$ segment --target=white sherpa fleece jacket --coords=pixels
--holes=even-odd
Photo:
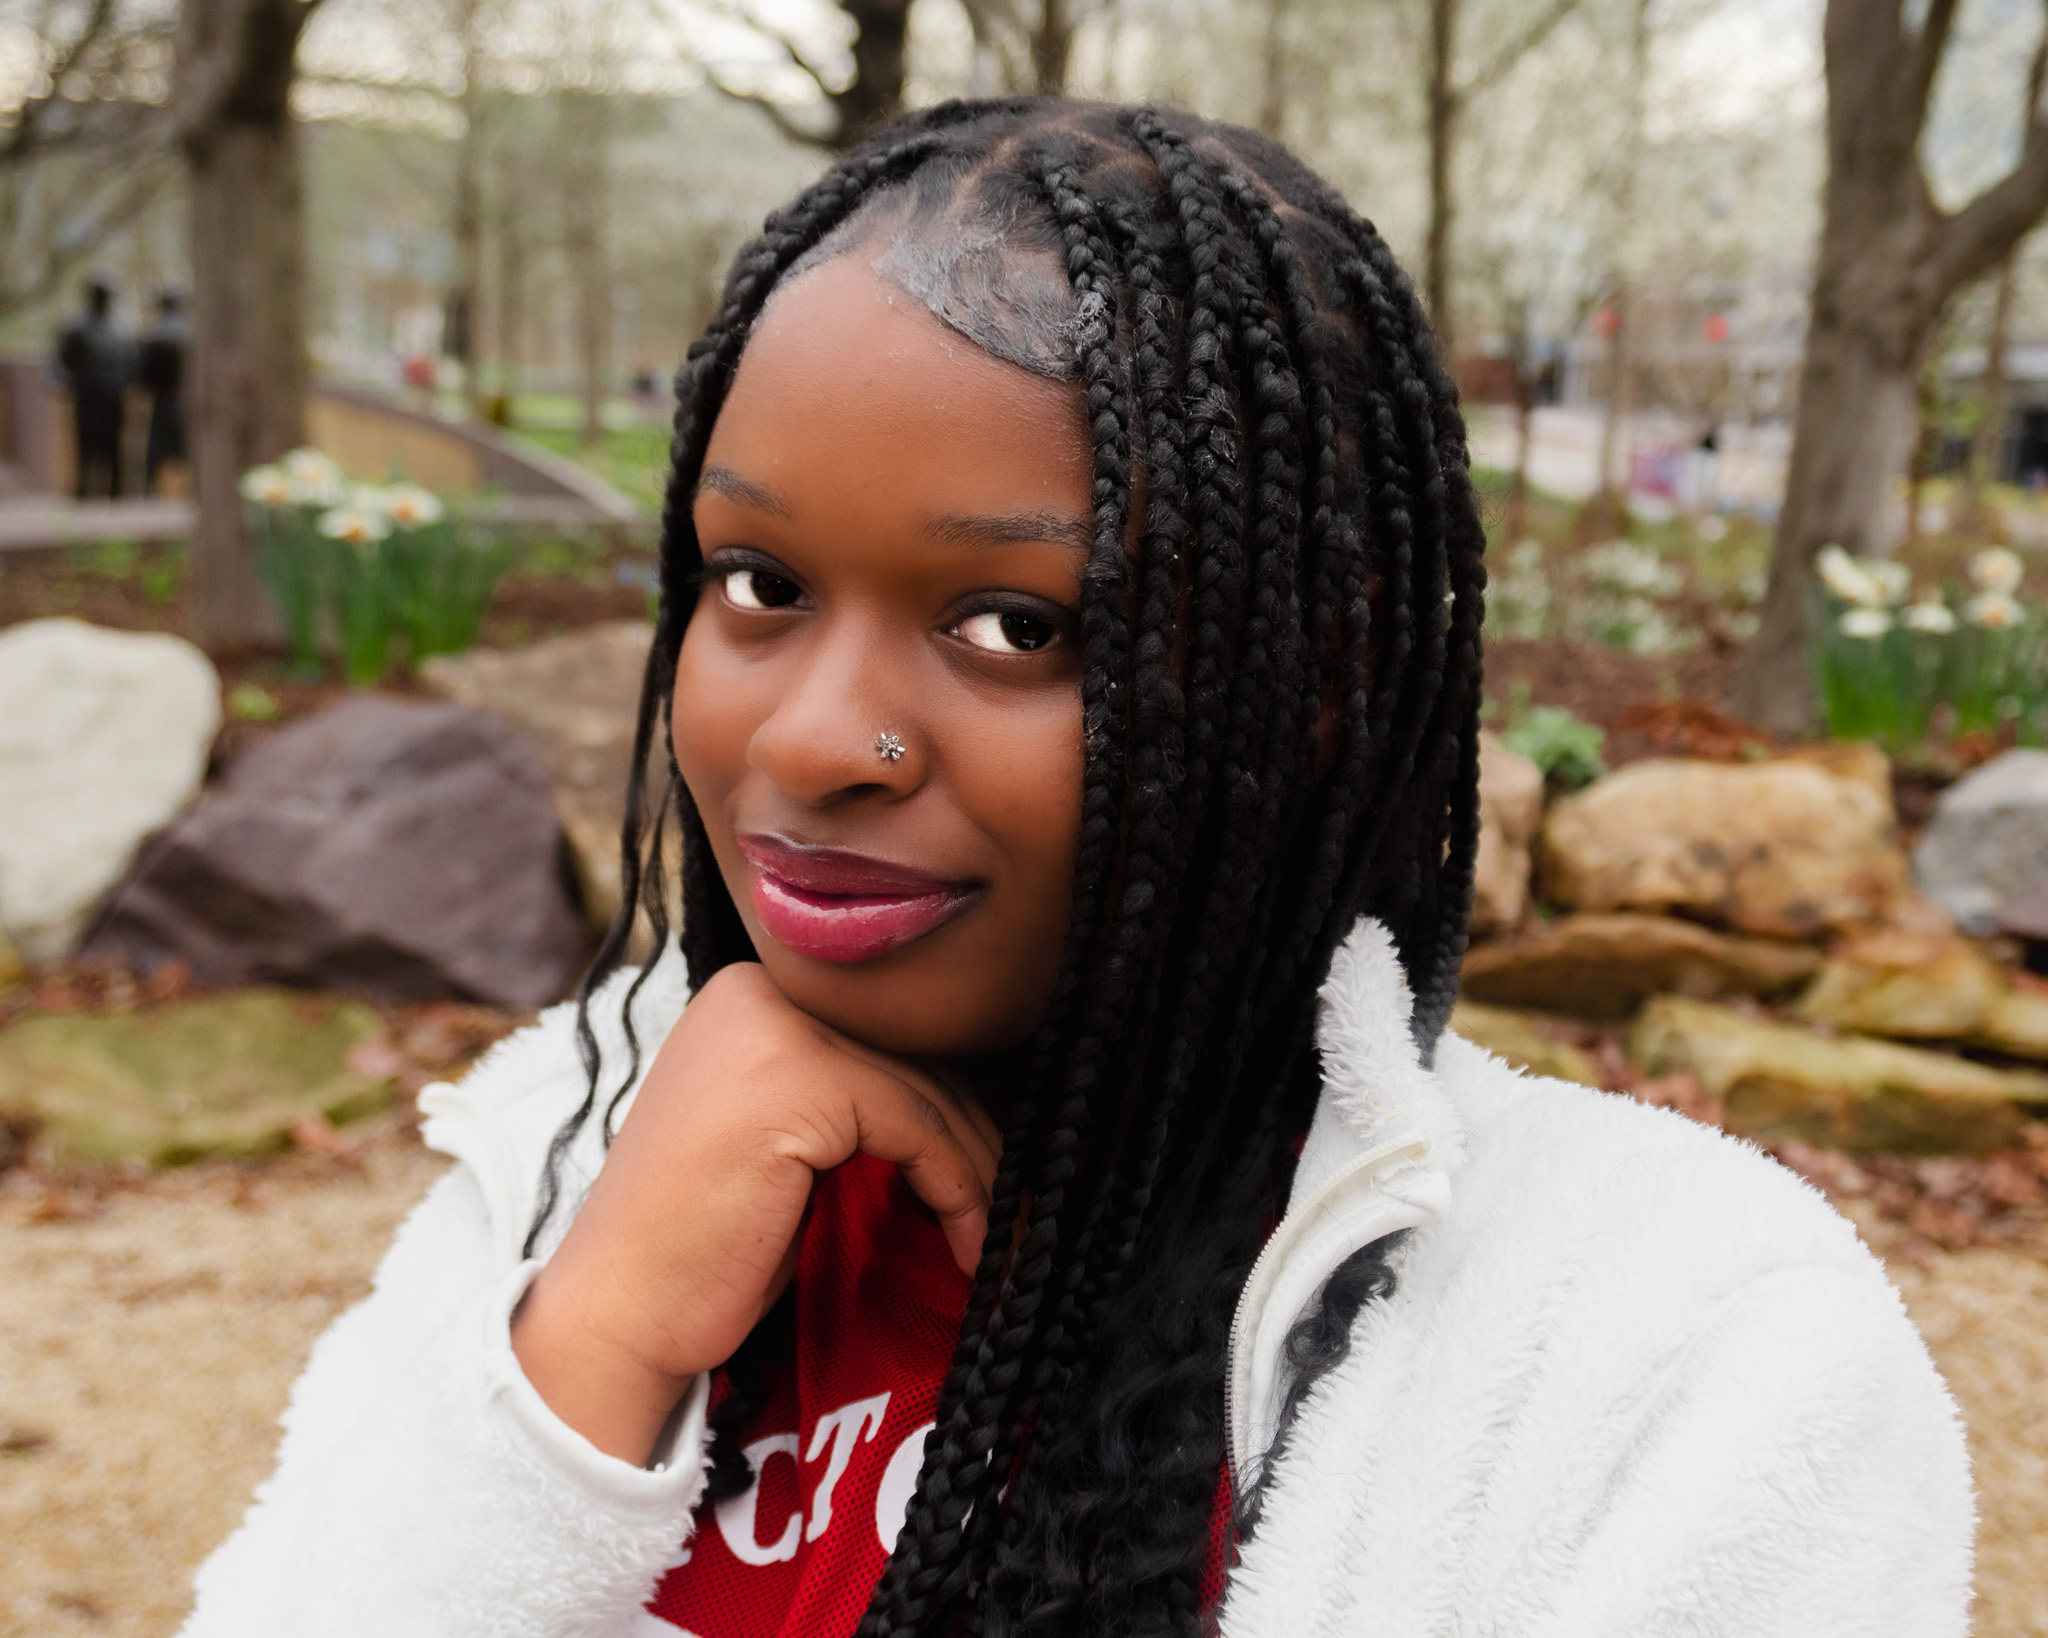
[[[1449,1035],[1425,1070],[1410,1038],[1408,993],[1385,930],[1362,922],[1338,957],[1321,998],[1325,1087],[1289,1206],[1241,1299],[1227,1385],[1232,1459],[1244,1473],[1265,1454],[1286,1385],[1283,1339],[1339,1261],[1403,1228],[1394,1295],[1360,1314],[1349,1356],[1308,1395],[1220,1614],[1224,1638],[1451,1638],[1949,1638],[1966,1632],[1974,1509],[1962,1435],[1950,1398],[1881,1268],[1817,1193],[1749,1146],[1622,1098],[1523,1075]],[[239,1529],[202,1568],[185,1637],[657,1638],[677,1632],[640,1608],[687,1538],[703,1477],[703,1384],[683,1407],[664,1463],[644,1471],[601,1454],[555,1418],[523,1377],[508,1345],[508,1316],[536,1266],[518,1257],[548,1137],[583,1094],[570,1009],[560,1007],[492,1052],[462,1085],[425,1092],[428,1141],[458,1159],[400,1230],[369,1296],[321,1339],[286,1411],[280,1460]],[[641,1042],[656,1045],[688,997],[672,956],[634,1004]],[[596,1012],[606,1063],[622,1062],[622,982],[612,984]],[[571,1158],[571,1206],[602,1159],[593,1135]]]

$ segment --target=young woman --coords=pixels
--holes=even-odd
[[[201,1576],[189,1634],[1103,1634],[1962,1634],[1973,1509],[1953,1408],[1880,1268],[1817,1196],[1753,1150],[1631,1101],[1521,1076],[1442,1032],[1457,982],[1474,844],[1482,544],[1453,394],[1410,289],[1372,228],[1279,147],[1239,130],[1141,109],[1005,100],[946,106],[898,122],[767,223],[684,371],[640,751],[667,737],[666,790],[630,800],[625,891],[656,927],[657,958],[623,973],[621,919],[578,1004],[500,1047],[461,1087],[430,1091],[428,1141],[457,1158],[390,1250],[373,1294],[322,1341],[290,1407],[277,1475]],[[681,949],[669,948],[661,832],[682,829]]]

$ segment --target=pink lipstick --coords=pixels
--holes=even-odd
[[[767,832],[737,836],[736,844],[751,867],[753,905],[768,933],[791,950],[820,960],[848,963],[871,959],[919,939],[962,914],[982,895],[983,883],[945,879],[914,868],[843,850],[805,845]]]

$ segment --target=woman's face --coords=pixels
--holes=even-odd
[[[1045,1005],[1066,929],[1082,782],[1078,592],[1090,526],[1091,455],[1080,391],[999,360],[950,330],[854,254],[820,265],[779,291],[758,320],[711,438],[693,508],[705,564],[704,586],[679,653],[674,750],[728,887],[771,978],[803,1010],[873,1046],[915,1055],[971,1055],[1017,1044]]]

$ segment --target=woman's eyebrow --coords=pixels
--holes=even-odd
[[[693,499],[697,493],[709,492],[736,503],[787,520],[793,520],[793,511],[775,491],[723,467],[710,467],[703,470],[693,491]]]
[[[1094,526],[1090,519],[1043,512],[1002,515],[970,515],[950,514],[937,517],[924,526],[923,533],[929,538],[947,544],[977,547],[1046,542],[1087,550],[1093,542]]]

